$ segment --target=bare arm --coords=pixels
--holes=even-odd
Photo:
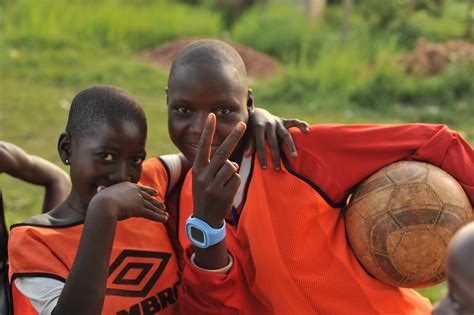
[[[43,206],[43,212],[50,210],[64,200],[69,192],[71,185],[69,177],[63,170],[56,165],[40,157],[28,154],[24,150],[17,146],[8,142],[0,141],[0,173],[5,173],[11,176],[35,185],[40,185],[45,187],[45,194]]]
[[[123,182],[108,187],[102,190],[92,198],[87,211],[83,231],[75,259],[68,277],[52,314],[101,314],[105,297],[110,257],[112,251],[117,221],[133,217],[141,217],[159,222],[165,222],[168,216],[162,203],[154,198],[158,194],[154,189],[127,182]]]

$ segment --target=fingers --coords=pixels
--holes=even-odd
[[[165,205],[161,202],[144,191],[141,191],[140,193],[143,199],[143,207],[140,212],[142,217],[161,222],[165,222],[169,219],[169,214],[165,211],[166,209]]]
[[[255,134],[257,153],[260,164],[261,169],[267,169],[266,147],[265,136],[265,128],[262,126],[258,126],[256,127],[255,128]]]
[[[298,119],[283,119],[283,124],[286,129],[288,129],[292,127],[296,127],[296,128],[300,129],[301,132],[305,133],[309,132],[309,125],[304,121],[302,121]]]
[[[143,191],[141,191],[140,194],[144,200],[148,202],[158,209],[164,211],[166,210],[166,206],[163,203],[147,193]]]
[[[234,128],[230,134],[219,147],[214,154],[210,162],[209,167],[209,174],[216,174],[217,170],[225,163],[233,152],[242,137],[244,133],[246,128],[246,124],[240,121]]]
[[[241,178],[239,174],[235,173],[228,181],[225,185],[225,190],[230,194],[234,197],[241,183]]]
[[[271,153],[272,162],[274,170],[278,172],[279,171],[281,170],[280,163],[280,153],[278,139],[277,141],[275,127],[272,125],[266,128],[266,135],[269,145]]]
[[[227,160],[221,167],[218,171],[214,179],[213,178],[212,186],[217,187],[215,188],[219,189],[226,185],[226,184],[238,171],[238,164],[234,162]]]
[[[157,196],[161,194],[158,191],[151,187],[147,186],[137,185],[140,189],[144,191],[153,196]]]
[[[155,212],[146,208],[143,208],[140,216],[147,219],[163,223],[167,221],[169,216],[168,215],[167,213],[163,214]]]
[[[199,143],[195,160],[192,168],[201,168],[206,166],[209,162],[211,150],[211,147],[213,139],[216,126],[216,117],[212,112],[208,117],[201,136]]]
[[[290,154],[294,158],[298,156],[296,146],[291,135],[287,129],[282,125],[277,126],[277,133],[280,139],[284,140],[283,141],[287,146],[289,150]]]

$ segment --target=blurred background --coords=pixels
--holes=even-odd
[[[162,0],[0,0],[0,139],[15,143],[31,153],[44,157],[60,165],[56,150],[57,137],[64,129],[70,102],[78,91],[93,84],[104,83],[120,86],[132,92],[142,103],[148,116],[150,128],[148,144],[148,156],[177,152],[167,136],[165,87],[169,67],[174,57],[183,46],[197,38],[217,38],[231,43],[241,54],[247,66],[257,105],[284,117],[296,117],[312,123],[391,123],[414,122],[444,123],[459,131],[473,144],[474,136],[474,0],[318,0],[184,0],[180,1]],[[0,181],[6,206],[8,224],[19,222],[39,212],[42,205],[43,191],[2,174]],[[445,293],[445,284],[420,291],[435,302]]]

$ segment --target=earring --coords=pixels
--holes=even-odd
[[[67,165],[71,164],[70,163],[68,159],[65,159],[64,163]]]

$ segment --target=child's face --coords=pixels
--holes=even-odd
[[[177,71],[170,82],[167,90],[168,116],[168,125],[170,137],[173,142],[191,163],[194,161],[200,137],[209,114],[214,113],[217,118],[217,124],[212,146],[212,153],[216,150],[237,123],[242,121],[248,123],[249,113],[253,107],[253,100],[246,84],[240,80],[235,68],[224,68],[219,69],[202,66],[186,66]],[[236,150],[241,149],[242,143]]]
[[[146,155],[145,147],[146,141],[146,130],[137,123],[129,122],[122,122],[117,125],[112,126],[105,123],[100,126],[93,135],[82,138],[77,141],[72,140],[69,158],[70,164],[70,172],[72,183],[72,193],[77,195],[84,206],[87,206],[90,200],[96,193],[99,186],[103,186],[107,187],[120,182],[127,181],[137,183],[140,177],[142,167],[142,163]]]
[[[454,268],[448,264],[448,275],[449,293],[450,291],[449,297],[452,303],[457,305],[459,309],[457,314],[474,314],[474,272],[471,270],[472,266],[472,261],[466,261],[466,266],[458,266],[458,268]]]

